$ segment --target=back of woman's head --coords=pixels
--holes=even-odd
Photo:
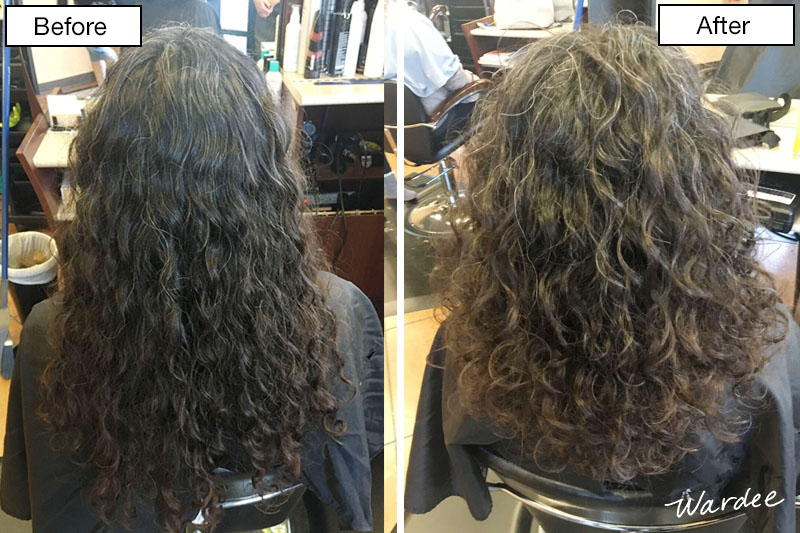
[[[706,107],[702,84],[695,68],[679,49],[658,46],[651,32],[641,27],[607,27],[582,30],[530,46],[477,109],[466,169],[470,187],[465,209],[472,225],[449,243],[436,272],[449,313],[445,337],[459,373],[460,397],[472,414],[489,417],[502,435],[518,440],[525,453],[547,469],[573,468],[598,479],[627,480],[637,475],[664,473],[698,445],[698,435],[705,429],[724,439],[734,439],[743,432],[749,418],[722,408],[733,394],[750,408],[756,398],[752,379],[765,363],[765,347],[781,339],[785,324],[771,280],[754,261],[755,205],[746,192],[755,185],[732,160],[733,141],[725,122]]]
[[[135,504],[155,505],[162,525],[175,530],[189,507],[211,509],[219,495],[210,475],[217,466],[229,465],[237,447],[244,453],[236,466],[253,472],[258,480],[268,472],[289,483],[299,476],[301,436],[312,425],[334,426],[336,402],[329,388],[340,367],[334,319],[316,279],[322,265],[301,207],[302,180],[290,157],[290,131],[255,64],[209,31],[178,27],[154,31],[139,49],[126,50],[111,71],[72,145],[71,184],[78,192],[74,220],[59,230],[63,304],[54,330],[57,356],[46,372],[43,415],[54,431],[54,445],[63,446],[92,472],[91,499],[107,520],[130,520]]]

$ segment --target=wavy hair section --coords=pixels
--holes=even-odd
[[[173,27],[152,32],[139,49],[125,51],[110,72],[99,98],[81,126],[71,150],[72,185],[79,190],[75,221],[59,228],[63,306],[53,333],[58,355],[45,372],[42,415],[53,431],[53,445],[65,448],[91,475],[91,500],[105,521],[132,525],[137,504],[155,506],[160,526],[178,532],[184,519],[202,509],[217,524],[219,492],[211,473],[222,465],[252,472],[260,490],[266,473],[277,475],[282,485],[298,480],[301,466],[301,438],[312,426],[323,425],[330,433],[340,431],[332,389],[343,365],[336,349],[336,321],[318,285],[318,274],[325,266],[302,206],[302,178],[290,154],[291,131],[254,63],[208,30]]]
[[[732,158],[733,140],[727,124],[708,108],[698,71],[678,49],[658,46],[651,31],[640,27],[582,27],[581,31],[533,44],[503,76],[495,90],[478,104],[465,169],[471,183],[462,214],[473,222],[444,245],[434,276],[450,315],[445,322],[446,342],[457,367],[461,401],[471,414],[490,419],[502,435],[518,442],[525,454],[546,470],[559,471],[567,467],[596,479],[624,482],[636,476],[665,473],[698,446],[698,433],[705,428],[723,440],[736,440],[751,422],[746,410],[760,403],[752,381],[766,363],[765,348],[781,340],[788,325],[780,309],[772,280],[754,259],[755,202],[745,194],[756,182],[736,166]],[[724,404],[734,395],[740,408],[730,411]]]

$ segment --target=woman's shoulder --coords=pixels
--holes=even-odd
[[[362,358],[367,354],[383,354],[383,326],[375,308],[367,296],[354,284],[328,272],[321,272],[318,282],[323,292],[325,300],[336,318],[338,325],[338,339],[339,349],[343,354],[351,352],[358,360],[359,365],[363,364]]]
[[[783,340],[767,348],[768,363],[762,371],[760,375],[761,380],[768,383],[800,381],[800,328],[788,308],[781,304],[780,309],[784,316],[785,330]],[[784,327],[782,324],[775,327]]]
[[[53,349],[50,342],[50,329],[56,317],[60,307],[59,301],[57,297],[51,297],[35,305],[25,320],[20,337],[20,348],[32,355],[28,357],[47,358]]]
[[[319,274],[319,284],[326,298],[326,301],[337,316],[351,316],[355,318],[371,318],[375,313],[374,307],[368,297],[355,285],[351,282],[343,279],[334,274],[329,272],[321,271]]]
[[[34,305],[31,311],[25,321],[25,327],[36,328],[47,327],[51,324],[54,317],[57,313],[61,305],[58,296],[53,296]]]

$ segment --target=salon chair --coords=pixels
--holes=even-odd
[[[216,475],[221,489],[221,500],[218,505],[225,511],[220,525],[213,531],[217,533],[235,533],[254,532],[285,523],[288,533],[292,532],[289,516],[299,503],[305,491],[305,487],[299,483],[287,488],[260,495],[253,485],[251,475],[228,472],[222,472]],[[201,512],[186,527],[183,533],[204,533],[210,530]],[[265,481],[268,486],[277,484],[269,477]]]
[[[425,111],[421,101],[408,87],[404,87],[403,95],[404,105],[404,132],[405,160],[416,166],[430,165],[421,172],[405,177],[405,188],[419,191],[416,206],[406,213],[406,231],[424,237],[433,238],[446,236],[452,232],[450,213],[458,201],[458,190],[452,172],[456,167],[451,155],[466,142],[470,134],[469,119],[477,100],[494,85],[490,80],[476,80],[456,91],[429,116]],[[397,81],[390,80],[385,82],[385,127],[396,140],[398,120],[396,115],[397,103]],[[436,168],[435,176],[427,174]],[[438,180],[439,186],[434,185]]]
[[[429,19],[440,32],[447,43],[452,43],[452,35],[450,23],[450,10],[448,5],[444,4],[437,4],[432,7],[429,15]]]
[[[475,447],[472,451],[481,463],[499,478],[501,482],[487,482],[491,491],[501,492],[519,502],[528,513],[517,513],[509,532],[536,532],[539,527],[546,533],[593,533],[607,531],[657,533],[690,531],[701,533],[752,533],[752,528],[743,512],[731,509],[711,515],[688,514],[678,517],[675,506],[665,507],[664,502],[648,493],[627,492],[616,499],[601,497],[587,490],[565,484],[556,480],[544,478],[511,463],[484,447]]]

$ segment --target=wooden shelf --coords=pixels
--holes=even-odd
[[[496,70],[505,66],[501,61],[493,61],[491,55],[485,58],[486,54],[497,50],[502,41],[504,52],[512,52],[520,48],[530,41],[562,35],[573,30],[573,22],[558,23],[547,29],[501,29],[494,26],[493,15],[485,17],[468,22],[461,25],[468,46],[479,75],[490,74]]]
[[[54,168],[39,168],[34,163],[34,157],[48,130],[47,120],[43,114],[39,114],[35,119],[17,150],[16,154],[30,181],[39,199],[50,227],[54,229],[60,202],[60,196],[58,190],[59,180],[58,171]]]
[[[488,26],[478,26],[470,31],[471,36],[480,37],[512,39],[522,39],[531,40],[547,38],[567,33],[573,29],[571,21],[569,24],[565,23],[546,29],[501,29],[492,25]]]
[[[340,83],[319,85],[314,82],[327,80],[328,78],[312,79],[305,79],[300,73],[283,73],[283,85],[291,95],[295,103],[299,107],[334,105],[379,104],[384,102],[384,94],[383,83],[355,84]],[[356,76],[355,79],[367,79],[363,76]],[[332,82],[343,78],[329,78]]]

